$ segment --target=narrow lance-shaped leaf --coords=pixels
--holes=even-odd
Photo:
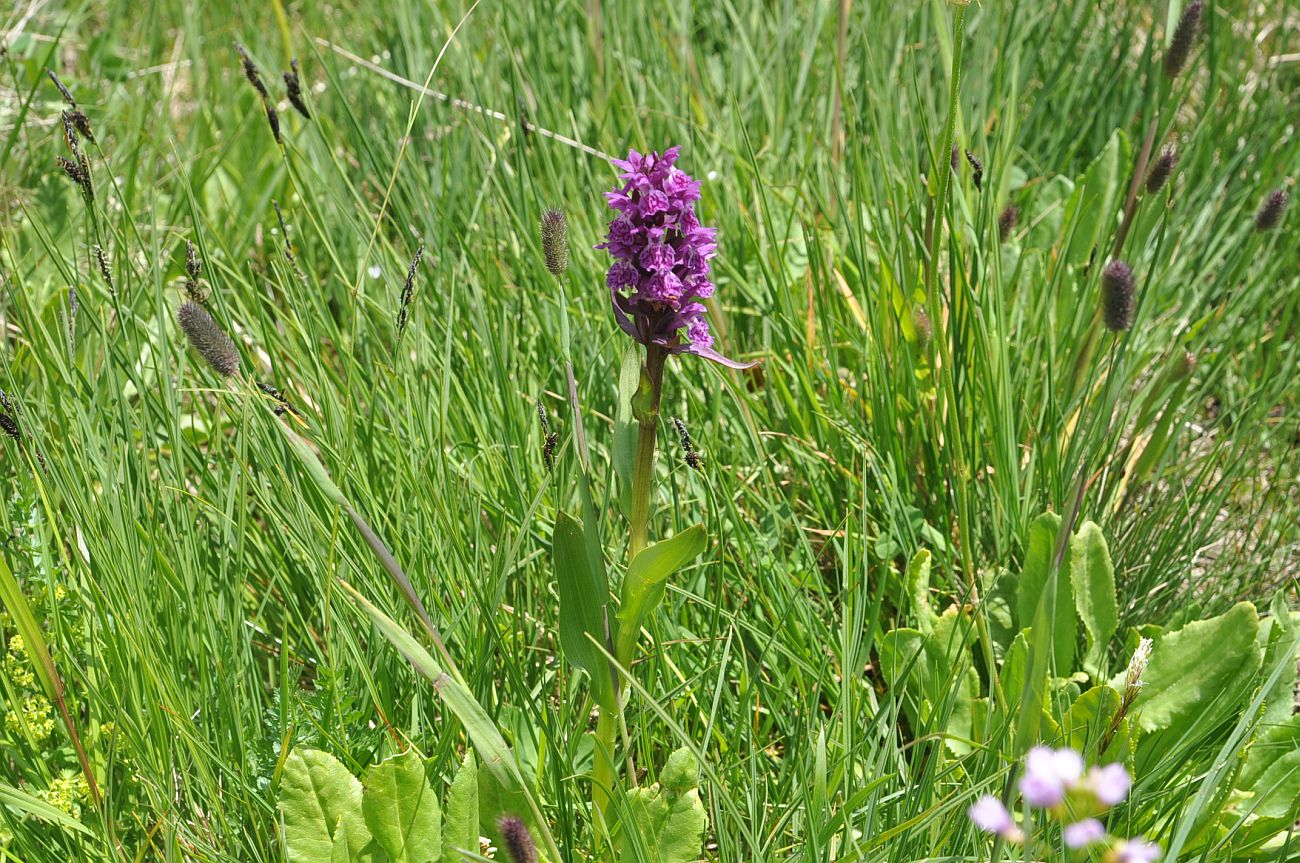
[[[593,696],[603,708],[613,710],[617,708],[610,665],[600,646],[606,644],[607,588],[603,594],[600,581],[590,567],[583,527],[561,511],[557,516],[553,533],[552,551],[560,602],[559,615],[560,642],[565,656],[573,665],[586,671],[592,681]]]

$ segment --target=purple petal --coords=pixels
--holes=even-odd
[[[623,298],[619,293],[617,288],[611,288],[611,303],[617,323],[625,332],[636,340],[641,342],[641,337],[634,323],[622,306]]]
[[[743,362],[736,361],[722,355],[712,348],[686,343],[670,349],[669,353],[674,354],[689,353],[707,359],[731,369],[742,370],[748,369],[759,365],[759,361]]]
[[[1099,820],[1090,818],[1073,824],[1068,825],[1063,828],[1063,838],[1068,848],[1075,849],[1083,848],[1101,841],[1105,836],[1105,828]]]

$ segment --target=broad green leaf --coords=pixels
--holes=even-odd
[[[1126,716],[1104,753],[1096,751],[1121,705],[1121,695],[1108,684],[1099,684],[1076,698],[1064,715],[1062,729],[1068,746],[1088,756],[1088,761],[1107,762],[1122,760],[1126,757],[1131,733],[1131,719]]]
[[[956,755],[961,756],[970,753],[974,724],[974,703],[979,693],[979,680],[970,658],[969,642],[973,635],[970,615],[959,612],[959,606],[952,606],[936,619],[933,633],[929,637],[929,653],[932,662],[938,660],[938,674],[931,679],[939,688],[927,696],[934,709],[948,712],[936,718],[942,721],[946,745]]]
[[[441,855],[441,811],[437,796],[427,779],[423,762],[413,748],[369,768],[365,776],[361,804],[364,820],[376,842],[386,853],[390,863],[432,863]]]
[[[287,857],[291,863],[317,863],[334,857],[335,832],[341,823],[346,827],[346,842],[351,858],[357,858],[371,838],[361,814],[361,783],[331,754],[319,750],[295,748],[286,759],[280,783],[279,798]]]
[[[634,633],[639,630],[644,620],[662,599],[667,579],[676,571],[702,553],[706,545],[706,534],[703,525],[695,525],[666,540],[651,545],[640,551],[632,561],[625,576],[622,591],[622,603],[618,615],[623,627],[629,627],[628,631]]]
[[[1262,652],[1257,642],[1259,620],[1253,605],[1244,601],[1219,617],[1189,623],[1177,630],[1167,633],[1156,641],[1143,680],[1143,686],[1134,704],[1141,729],[1148,731],[1167,729],[1176,735],[1207,715],[1225,717],[1239,705],[1261,664]]]
[[[1288,718],[1281,724],[1265,729],[1263,734],[1251,745],[1246,762],[1237,779],[1236,786],[1255,795],[1245,808],[1254,814],[1265,817],[1294,819],[1300,811],[1300,713]]]
[[[1002,659],[1020,632],[1017,619],[1018,576],[1008,571],[1004,570],[997,574],[994,582],[985,588],[982,600],[983,609],[987,619],[990,634],[994,641],[995,658]]]
[[[657,784],[631,790],[626,797],[631,821],[623,829],[635,829],[638,834],[636,840],[643,854],[639,856],[628,848],[629,837],[623,836],[619,860],[632,861],[641,857],[649,863],[689,863],[700,858],[702,837],[707,824],[707,816],[696,787],[698,764],[689,750],[679,749],[671,755]]]
[[[1103,242],[1115,225],[1118,210],[1123,167],[1128,164],[1126,137],[1117,128],[1099,154],[1076,182],[1074,191],[1067,205],[1064,225],[1070,241],[1066,261],[1078,267],[1090,261],[1094,248]]]
[[[1118,628],[1118,610],[1116,598],[1113,566],[1106,541],[1099,526],[1088,520],[1071,539],[1070,564],[1069,573],[1077,610],[1087,635],[1088,650],[1083,661],[1083,668],[1095,679],[1100,678],[1110,640]]]
[[[441,863],[464,863],[466,858],[459,851],[479,852],[479,806],[478,773],[473,751],[469,750],[454,777],[447,794],[442,834],[442,846]]]
[[[607,590],[602,594],[599,580],[590,567],[584,528],[561,511],[556,518],[553,534],[552,551],[560,602],[559,615],[560,640],[565,656],[573,665],[586,671],[592,681],[593,696],[603,708],[613,710],[617,708],[609,662],[598,646],[607,644]]]
[[[917,630],[902,628],[887,632],[879,641],[877,649],[882,676],[890,690],[909,691],[918,706],[935,690],[933,678],[939,671],[929,656],[927,636]]]
[[[349,834],[346,820],[340,820],[334,831],[330,863],[352,863],[354,859],[349,846]]]
[[[1052,655],[1057,676],[1066,676],[1073,671],[1077,632],[1076,614],[1069,576],[1073,563],[1068,544],[1059,570],[1053,579],[1055,600],[1047,607],[1046,628],[1038,627],[1036,618],[1041,600],[1048,586],[1048,580],[1061,522],[1060,517],[1053,513],[1044,513],[1032,522],[1022,571],[1019,579],[1017,603],[1018,618],[1022,627],[1033,626],[1036,632],[1052,632]]]
[[[932,556],[928,549],[921,549],[912,557],[907,566],[905,581],[906,593],[912,604],[912,610],[918,630],[927,634],[933,631],[934,622],[936,617],[930,605],[929,594],[931,564]]]

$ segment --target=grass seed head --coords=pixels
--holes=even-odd
[[[975,154],[968,150],[965,153],[966,158],[972,169],[972,176],[973,182],[977,191],[982,190],[982,180],[984,172],[984,164]]]
[[[1103,320],[1107,328],[1114,332],[1129,330],[1133,324],[1134,304],[1134,278],[1131,268],[1121,260],[1112,260],[1102,272],[1102,302]]]
[[[567,269],[569,257],[567,219],[563,211],[555,208],[549,208],[543,214],[540,225],[540,231],[546,269],[555,277],[560,278]]]
[[[1019,210],[1014,204],[1008,204],[1002,211],[999,216],[998,220],[999,240],[1004,243],[1007,241],[1017,225],[1019,220]]]
[[[264,101],[269,99],[268,93],[261,79],[260,74],[245,46],[241,43],[236,43],[235,47],[240,57],[244,74],[246,78]]]
[[[110,292],[115,292],[111,268],[106,254],[100,245],[96,244],[91,247],[100,272]]]
[[[298,59],[294,57],[291,61],[291,71],[283,73],[288,98],[292,106],[306,119],[311,119],[311,115],[303,97],[300,81]]]
[[[47,75],[54,85],[67,105],[73,110],[77,110],[77,102],[68,89],[52,69],[48,68],[46,70]]]
[[[181,305],[177,313],[177,321],[191,346],[221,377],[229,377],[239,372],[240,360],[235,344],[204,307],[193,301],[187,301]]]
[[[1146,189],[1149,194],[1153,194],[1159,191],[1167,182],[1171,176],[1178,162],[1178,151],[1172,146],[1164,148],[1150,169],[1146,181]]]
[[[1289,199],[1288,192],[1283,188],[1278,188],[1269,193],[1260,206],[1254,218],[1255,229],[1260,232],[1268,232],[1277,228],[1283,220]]]
[[[1204,5],[1203,0],[1193,0],[1182,11],[1164,56],[1164,72],[1168,78],[1174,79],[1182,72],[1189,58],[1200,29]]]
[[[497,822],[498,829],[501,834],[506,851],[512,863],[537,863],[537,853],[534,839],[522,819],[511,815],[502,815]]]
[[[17,422],[12,416],[7,413],[0,413],[0,429],[8,436],[17,442],[21,442],[22,438],[22,432]]]

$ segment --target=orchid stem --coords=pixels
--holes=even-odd
[[[633,400],[633,409],[639,423],[638,438],[632,477],[631,517],[628,564],[648,545],[648,533],[653,493],[654,464],[663,374],[667,355],[661,347],[651,344],[647,350],[641,385]],[[617,759],[618,712],[602,709],[597,725],[592,780],[592,797],[597,829],[609,838],[606,816],[610,793],[615,779]],[[620,631],[616,639],[615,659],[618,669],[630,669],[637,633]],[[616,671],[616,695],[621,705],[625,687],[620,671]],[[635,770],[628,752],[628,771]]]

